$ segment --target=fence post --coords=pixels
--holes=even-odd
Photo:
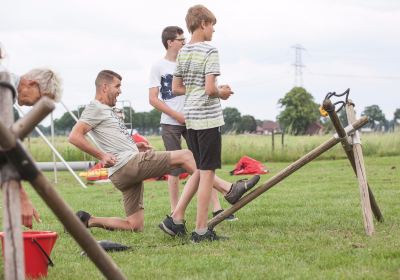
[[[3,193],[3,219],[4,241],[4,277],[8,280],[12,279],[14,280],[25,279],[24,254],[22,237],[21,220],[20,197],[20,176],[7,161],[4,155],[0,150],[0,182]],[[4,123],[8,128],[14,123],[13,104],[13,95],[11,90],[4,85],[0,85],[0,121]],[[10,85],[11,80],[10,75],[6,72],[0,72],[0,81]]]
[[[357,176],[359,184],[359,188],[361,201],[361,208],[365,227],[365,231],[367,235],[372,235],[374,232],[374,226],[373,222],[371,206],[366,173],[363,156],[361,144],[358,131],[352,135],[352,143]],[[349,122],[354,122],[356,119],[354,108],[350,100],[346,105],[346,109],[347,117]]]
[[[272,131],[272,152],[274,152],[275,148],[275,143],[274,138],[275,134],[273,129]]]

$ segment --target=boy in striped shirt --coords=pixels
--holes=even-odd
[[[224,123],[220,99],[227,100],[233,92],[229,85],[217,86],[217,77],[220,73],[218,50],[205,41],[211,41],[214,30],[216,19],[212,12],[202,5],[197,5],[189,8],[186,17],[187,28],[192,35],[190,42],[180,49],[177,59],[177,63],[172,84],[172,92],[176,95],[185,95],[184,110],[187,132],[187,143],[194,156],[198,170],[192,177],[197,176],[199,181],[198,188],[193,188],[189,191],[184,192],[171,216],[172,220],[165,219],[160,226],[165,232],[171,235],[182,233],[179,226],[184,224],[184,215],[187,205],[197,190],[198,194],[197,203],[196,230],[192,232],[191,238],[192,242],[211,241],[220,239],[215,232],[207,227],[208,209],[215,176],[215,170],[221,168],[221,135],[220,128]],[[235,203],[244,193],[258,182],[260,176],[255,176],[249,180],[235,182],[225,197],[231,204]]]

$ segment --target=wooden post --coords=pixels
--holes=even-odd
[[[4,150],[7,155],[8,159],[18,171],[23,173],[26,178],[31,184],[57,217],[64,225],[81,247],[86,251],[88,256],[99,269],[107,279],[126,279],[122,273],[111,259],[92,237],[85,227],[73,212],[71,208],[67,205],[57,193],[42,173],[37,169],[32,160],[23,148],[21,144],[13,139],[12,135],[0,121],[0,145]]]
[[[18,139],[23,140],[31,132],[33,128],[32,124],[36,124],[41,122],[48,114],[54,110],[55,106],[53,101],[46,97],[44,97],[39,100],[25,116],[19,119],[12,125],[11,130],[16,136]]]
[[[323,106],[328,113],[337,132],[339,136],[342,140],[342,145],[354,171],[357,176],[357,171],[356,166],[353,149],[347,138],[339,119],[336,113],[333,105],[329,99],[324,101]],[[383,216],[373,194],[372,190],[367,183],[370,202],[371,207],[373,213],[375,217],[379,222],[383,222]]]
[[[274,130],[272,130],[272,152],[274,152],[275,148],[275,140],[274,142],[275,138],[274,136],[275,136]]]
[[[107,279],[126,279],[122,273],[112,260],[93,238],[69,206],[65,203],[52,186],[44,175],[40,172],[27,152],[23,149],[22,145],[10,131],[0,121],[0,144],[9,161],[24,179],[30,182],[34,188],[68,231],[87,254],[92,261]]]
[[[369,193],[365,168],[364,163],[363,155],[358,130],[352,136],[352,140],[354,157],[356,168],[356,172],[359,184],[360,195],[361,199],[361,206],[366,234],[370,236],[374,233],[374,227],[372,215],[371,206],[369,198]],[[346,109],[347,117],[349,122],[354,122],[356,119],[354,108],[350,100],[346,105]]]
[[[261,186],[255,189],[251,192],[243,197],[237,202],[229,208],[225,210],[212,219],[208,223],[208,227],[213,228],[227,217],[235,212],[280,182],[287,177],[331,148],[342,140],[336,135],[331,138],[296,161],[291,164],[271,178]],[[362,117],[351,125],[346,128],[348,133],[352,132],[358,129],[367,124],[368,120],[366,117]]]
[[[5,279],[10,280],[25,279],[24,254],[21,225],[20,192],[20,178],[18,174],[9,163],[4,163],[2,166],[0,162],[0,182],[3,193],[3,219],[4,241],[4,256],[5,260],[4,265],[4,275]],[[0,121],[2,122],[8,127],[12,125],[14,121],[13,106],[13,99],[12,90],[0,85]],[[8,83],[12,82],[10,76],[7,72],[0,72],[0,81]],[[4,155],[0,148],[0,161],[6,162]]]

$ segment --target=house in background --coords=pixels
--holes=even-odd
[[[306,131],[306,135],[323,135],[323,132],[324,128],[320,123],[316,122],[314,122],[309,125]]]
[[[257,126],[256,131],[257,134],[271,135],[272,133],[276,134],[277,133],[281,133],[281,129],[279,125],[279,123],[273,121],[267,120],[262,122],[261,126]]]

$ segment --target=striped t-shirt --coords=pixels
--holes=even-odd
[[[184,106],[184,112],[187,129],[202,130],[217,127],[224,125],[223,115],[219,97],[209,97],[205,92],[205,77],[208,75],[220,75],[218,50],[215,47],[203,42],[192,44],[186,44],[180,51],[177,57],[177,64],[174,75],[175,76],[183,79],[183,82],[186,88],[186,96]]]

